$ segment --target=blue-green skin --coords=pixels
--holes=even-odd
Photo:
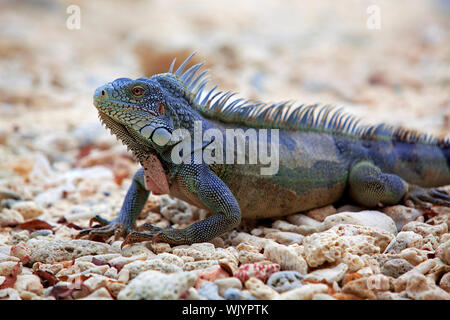
[[[148,225],[142,227],[150,232],[132,232],[135,222],[149,195],[144,182],[144,169],[137,170],[118,217],[110,222],[96,218],[104,227],[86,230],[79,235],[110,235],[118,229],[128,236],[125,243],[147,240],[163,241],[175,244],[186,244],[208,241],[238,226],[242,218],[268,218],[286,215],[332,204],[346,194],[363,206],[392,205],[405,202],[427,207],[431,204],[450,206],[450,196],[439,190],[430,188],[450,184],[450,149],[448,145],[439,146],[435,144],[397,142],[382,136],[366,139],[350,134],[305,128],[294,130],[279,129],[279,172],[275,175],[261,175],[260,168],[268,166],[245,164],[174,164],[169,156],[173,145],[160,146],[154,143],[151,138],[139,134],[139,129],[150,123],[157,127],[162,127],[170,131],[181,128],[188,129],[192,134],[194,120],[202,120],[203,131],[209,128],[224,130],[228,128],[271,128],[267,123],[245,124],[220,120],[212,114],[203,113],[181,81],[171,73],[153,75],[150,79],[118,79],[97,89],[94,96],[94,102],[104,123],[130,148],[141,163],[150,154],[155,154],[161,162],[166,172],[170,188],[170,195],[202,208],[212,211],[213,215],[184,229],[161,229]],[[137,96],[132,93],[135,87],[144,88],[143,93]],[[158,108],[163,103],[164,114],[159,114]],[[223,134],[224,143],[227,137]]]

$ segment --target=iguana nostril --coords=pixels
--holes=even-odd
[[[94,99],[107,99],[109,96],[109,90],[107,86],[101,86],[96,89],[94,95]]]

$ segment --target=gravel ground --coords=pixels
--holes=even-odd
[[[450,299],[450,209],[436,206],[425,211],[399,205],[370,211],[347,204],[340,207],[330,206],[273,220],[245,221],[240,228],[210,242],[185,246],[142,243],[120,248],[122,239],[108,239],[104,242],[74,239],[79,230],[89,226],[89,220],[98,213],[109,220],[117,215],[137,164],[123,146],[101,126],[91,101],[94,88],[119,77],[137,78],[167,71],[172,58],[181,60],[196,50],[195,62],[205,60],[212,82],[224,89],[237,91],[243,97],[272,101],[291,99],[304,103],[320,102],[342,106],[368,123],[385,122],[447,137],[450,131],[450,45],[449,24],[450,6],[448,1],[410,1],[402,6],[400,1],[290,1],[281,6],[270,0],[234,1],[76,1],[81,14],[80,29],[70,29],[75,21],[67,1],[10,1],[0,3],[0,202],[0,299],[446,299]],[[207,212],[166,196],[151,196],[137,223],[152,223],[160,227],[183,227],[204,217]],[[374,8],[380,10],[380,29],[369,28]],[[13,200],[18,194],[23,200]]]

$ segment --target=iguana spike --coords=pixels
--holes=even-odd
[[[292,113],[291,111],[293,108],[293,103],[294,102],[290,101],[285,102],[287,103],[286,111],[285,111],[281,120],[283,123],[287,122],[289,118],[291,113]]]
[[[184,86],[189,86],[189,84],[195,74],[201,67],[204,63],[200,63],[190,67],[180,78],[180,80],[186,85]]]
[[[197,83],[208,71],[209,70],[205,70],[199,74],[192,82],[189,86],[188,90],[191,91],[192,91]]]
[[[339,127],[343,130],[345,130],[345,128],[347,124],[351,117],[347,115],[345,115],[342,117],[344,121],[342,124],[342,127]]]
[[[360,119],[356,119],[355,117],[355,122],[354,120],[351,130],[350,128],[350,133],[354,133],[358,131],[356,129],[360,128],[359,127]]]
[[[212,110],[219,109],[219,110],[223,107],[222,100],[230,94],[230,91],[227,92],[222,94],[222,96],[217,99],[213,104],[211,107]]]
[[[341,114],[341,110],[342,110],[341,108],[336,110],[335,111],[327,125],[327,128],[331,129],[336,127],[337,121],[340,118]]]
[[[217,85],[211,89],[207,94],[201,103],[202,107],[203,105],[204,107],[209,100],[209,98],[212,93],[212,92],[216,90],[218,86]]]
[[[230,98],[231,98],[235,95],[237,94],[233,92],[227,92],[227,94],[225,98],[221,103],[221,108],[220,106],[221,110],[223,107],[224,111],[230,110],[229,109],[229,104],[228,106],[226,105]]]
[[[235,111],[235,109],[234,109],[236,105],[240,102],[244,100],[243,98],[238,98],[240,99],[237,99],[230,103],[228,107],[227,106],[227,110],[229,109],[231,111]]]
[[[176,61],[176,58],[174,58],[170,66],[168,73],[173,73],[173,69]]]
[[[275,115],[273,116],[273,120],[274,122],[278,122],[282,119],[283,113],[284,108],[287,103],[287,101],[283,102],[281,102],[274,111]]]
[[[189,57],[185,59],[185,60],[178,68],[174,74],[177,76],[180,76],[182,73],[184,69],[191,59],[196,53],[197,52],[193,52]]]
[[[372,139],[382,136],[397,141],[408,143],[418,142],[423,143],[436,144],[445,148],[450,146],[449,138],[439,138],[412,130],[397,128],[383,124],[377,126],[361,125],[359,119],[344,112],[343,109],[328,105],[303,105],[296,106],[288,101],[272,104],[251,102],[242,98],[233,100],[235,93],[228,92],[224,93],[222,91],[215,93],[217,85],[204,95],[207,81],[204,77],[208,70],[198,73],[203,63],[192,66],[183,73],[189,62],[195,54],[194,52],[173,72],[176,59],[172,61],[169,72],[174,74],[187,88],[199,111],[209,115],[213,112],[215,117],[227,122],[243,123],[250,125],[261,125],[284,129],[312,128],[330,131],[346,135],[355,135],[364,139]]]
[[[348,117],[350,118],[350,120],[346,126],[344,128],[345,132],[347,132],[351,133],[351,128],[356,120],[356,118],[352,116]]]
[[[310,115],[313,111],[313,110],[312,106],[309,106],[309,108],[305,108],[304,111],[306,112],[302,112],[300,118],[300,124],[303,125],[308,125],[309,120],[310,116]]]
[[[208,81],[208,79],[204,79],[200,84],[198,88],[195,93],[195,102],[198,104],[200,104],[200,99],[204,89]]]
[[[215,101],[213,100],[224,92],[220,91],[218,92],[212,96],[210,100],[208,101],[213,103],[211,105],[210,103],[209,109],[213,110],[215,108],[217,100]],[[220,99],[219,97],[218,99]]]

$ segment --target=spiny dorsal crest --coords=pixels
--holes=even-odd
[[[195,64],[185,71],[186,66],[195,54],[194,51],[173,73],[176,57],[172,62],[168,72],[177,77],[185,87],[188,95],[192,98],[195,103],[194,107],[204,116],[226,122],[246,125],[254,127],[275,128],[291,130],[311,130],[324,131],[354,136],[366,139],[384,138],[399,142],[433,144],[446,148],[450,147],[450,140],[446,138],[439,138],[413,130],[398,128],[385,124],[373,125],[363,125],[358,118],[342,111],[342,108],[338,108],[328,105],[321,105],[317,104],[311,105],[296,105],[291,101],[271,104],[251,101],[241,98],[232,98],[237,94],[229,91],[225,92],[220,91],[216,92],[217,86],[209,90],[205,90],[208,80],[206,76],[208,69],[196,75],[204,63]]]

